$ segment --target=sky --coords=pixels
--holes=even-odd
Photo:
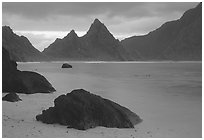
[[[56,38],[62,38],[68,34],[73,28],[78,36],[83,36],[88,30],[90,26],[93,22],[96,17],[103,23],[104,23],[109,30],[114,36],[116,38],[120,40],[135,35],[144,35],[154,30],[159,27],[164,23],[168,21],[179,19],[186,10],[193,8],[198,4],[197,2],[193,3],[185,2],[177,2],[171,3],[163,2],[75,2],[48,2],[50,3],[42,2],[2,2],[2,24],[5,25],[10,26],[16,34],[26,36],[30,41],[34,47],[41,51],[52,43],[53,43]]]

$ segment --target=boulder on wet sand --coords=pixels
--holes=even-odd
[[[72,68],[72,66],[70,64],[66,63],[64,63],[61,68]]]
[[[14,61],[10,60],[9,54],[7,50],[3,48],[2,49],[2,91],[5,92],[13,92],[30,94],[37,93],[47,93],[54,92],[55,90],[45,77],[37,73],[28,71],[21,71],[17,70],[17,63]]]
[[[91,128],[93,128],[97,126],[101,126],[113,128],[133,128],[135,124],[140,123],[141,121],[140,117],[126,108],[120,105],[109,100],[93,94],[89,92],[82,89],[76,89],[78,90],[74,90],[70,93],[65,94],[67,95],[61,95],[54,100],[54,107],[50,107],[49,109],[41,111],[43,113],[36,116],[37,121],[41,121],[44,123],[50,124],[59,123],[59,124],[68,126],[69,128],[73,128],[81,130],[85,130]]]
[[[20,99],[18,95],[16,93],[12,92],[8,94],[3,97],[2,100],[5,101],[13,102],[22,101],[22,99]]]

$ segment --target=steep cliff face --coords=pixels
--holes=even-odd
[[[74,31],[72,30],[67,36],[62,39],[58,39],[47,48],[43,51],[44,54],[59,60],[95,60],[93,61],[102,60],[114,60],[118,61],[125,60],[129,60],[131,59],[127,53],[124,49],[124,48],[119,41],[115,39],[113,35],[109,32],[105,25],[102,23],[97,19],[96,18],[86,34],[82,37],[78,37]]]
[[[202,60],[202,5],[201,3],[194,9],[192,9],[188,11],[182,16],[180,20],[181,28],[178,34],[176,39],[173,40],[173,41],[168,47],[161,55],[160,58],[178,60]]]
[[[2,46],[9,52],[10,56],[11,59],[17,61],[40,61],[47,60],[49,59],[45,56],[39,51],[36,48],[35,49],[27,38],[23,36],[19,36],[13,32],[13,30],[8,26],[3,26],[2,29]]]
[[[142,36],[135,36],[122,40],[121,42],[128,52],[130,52],[133,56],[135,55],[134,51],[138,51],[145,61],[146,60],[202,60],[202,4],[201,2],[198,6],[185,12],[181,18],[177,20],[168,22],[164,24],[159,28],[154,31],[153,31],[146,35]]]

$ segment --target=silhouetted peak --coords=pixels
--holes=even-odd
[[[102,33],[105,34],[110,34],[108,30],[104,24],[102,23],[96,18],[93,23],[92,23],[90,28],[89,29],[87,33],[89,35],[94,35]]]
[[[196,8],[202,8],[202,2],[200,2],[197,6]]]
[[[5,26],[7,25],[1,27],[4,29],[13,30],[9,27],[11,26]]]
[[[9,27],[11,26],[2,26],[2,32],[13,33],[13,30]]]
[[[77,36],[77,35],[74,30],[70,30],[72,31],[68,34],[72,36]]]
[[[100,20],[96,18],[92,24],[91,27],[100,28],[102,26],[106,26],[104,24],[99,21]]]
[[[17,38],[21,38],[22,41],[29,42],[27,38],[26,37],[22,35],[20,36],[14,33],[12,29],[8,26],[2,26],[2,35],[8,38],[12,38],[10,37],[14,38],[13,37]]]
[[[74,30],[71,30],[67,35],[65,38],[74,38],[78,37]]]
[[[93,23],[94,24],[103,24],[99,21],[100,20],[96,18]]]

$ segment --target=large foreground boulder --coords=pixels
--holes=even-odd
[[[82,89],[77,89],[79,90],[74,90],[70,93],[65,94],[67,95],[62,95],[55,99],[54,102],[54,107],[50,107],[49,109],[45,110],[42,111],[42,114],[36,116],[37,121],[41,121],[45,123],[50,124],[58,123],[62,125],[66,125],[71,128],[79,129],[80,130],[84,130],[98,126],[110,127],[125,128],[133,128],[135,124],[136,124],[142,121],[141,120],[139,116],[132,112],[128,109],[120,105],[109,100],[93,94],[89,92]]]
[[[3,48],[2,49],[2,91],[5,92],[13,92],[30,94],[37,93],[47,93],[54,92],[55,90],[45,77],[37,73],[33,72],[25,71],[21,71],[17,70],[17,65],[15,61],[10,60],[9,54],[7,50]]]
[[[10,93],[6,95],[1,99],[4,101],[13,102],[22,101],[22,99],[20,99],[18,95],[15,93]]]

